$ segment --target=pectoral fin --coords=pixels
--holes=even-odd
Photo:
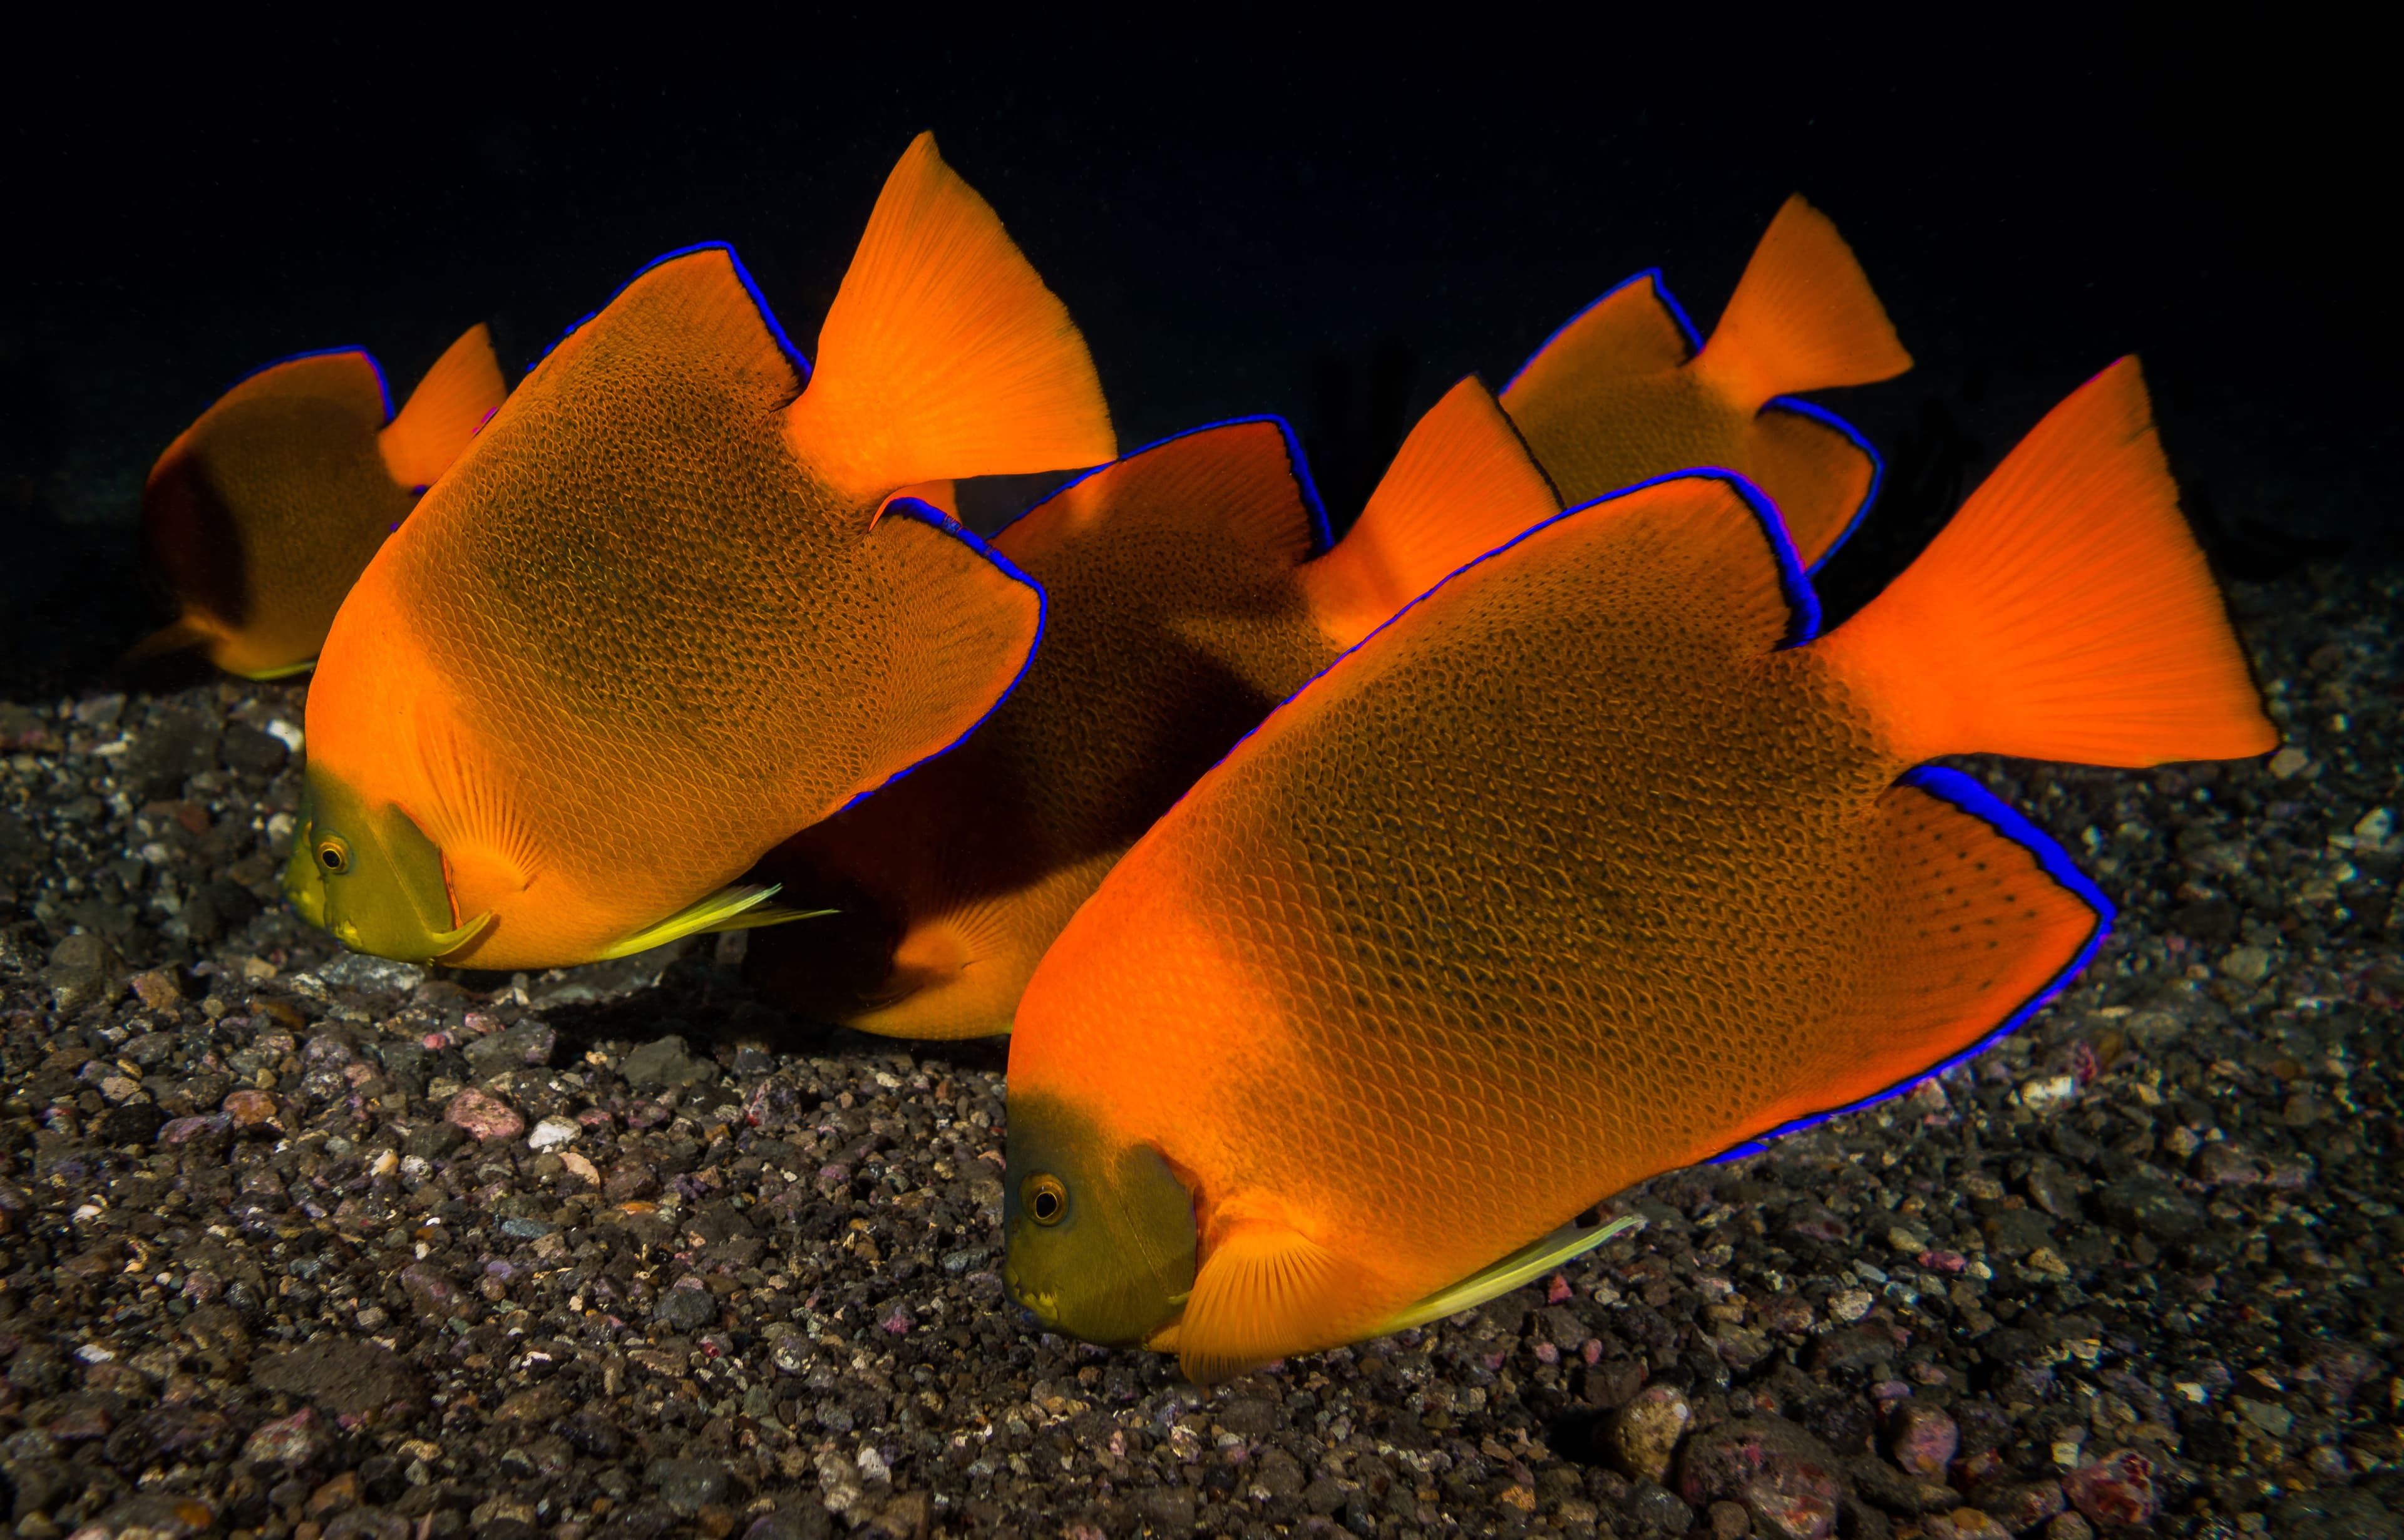
[[[1370,1336],[1384,1336],[1470,1309],[1564,1265],[1613,1238],[1643,1223],[1639,1217],[1630,1216],[1587,1229],[1572,1223],[1504,1257],[1455,1284],[1420,1301],[1377,1325]]]
[[[1212,1241],[1175,1333],[1181,1369],[1196,1383],[1207,1384],[1234,1378],[1265,1362],[1300,1352],[1333,1347],[1363,1335],[1351,1327],[1353,1302],[1362,1297],[1369,1279],[1366,1270],[1283,1224],[1255,1221]]]
[[[597,961],[630,956],[692,934],[759,928],[833,913],[830,910],[796,911],[766,905],[766,901],[779,889],[775,886],[733,885],[720,889],[656,923],[622,939],[599,954]]]

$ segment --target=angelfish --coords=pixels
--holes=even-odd
[[[1823,636],[1799,556],[1768,499],[1728,473],[1678,475],[1567,511],[1448,579],[1285,702],[1136,845],[1064,931],[1024,994],[1011,1043],[1005,1283],[1049,1328],[1175,1352],[1197,1380],[1461,1309],[1591,1244],[1573,1217],[1630,1183],[1885,1095],[1971,1053],[2028,1017],[2094,955],[2112,908],[2059,847],[1971,777],[1927,762],[1974,750],[2120,767],[2259,754],[2277,740],[2201,553],[2180,517],[2135,361],[2123,359],[2048,414],[1913,564],[1854,618]]]
[[[895,1036],[954,1038],[1003,1032],[1042,953],[1125,849],[1278,702],[1446,573],[1560,510],[1553,490],[1522,451],[1489,391],[1475,378],[1462,380],[1416,426],[1352,528],[1334,546],[1292,432],[1274,417],[1212,425],[1143,449],[1062,489],[994,537],[996,550],[1042,584],[1050,601],[1043,644],[1021,685],[962,748],[784,843],[753,875],[782,884],[781,901],[832,915],[752,937],[745,971],[762,996],[807,1016]]]
[[[897,492],[955,477],[1088,467],[1116,454],[1109,416],[1083,338],[985,203],[920,135],[889,175],[821,330],[815,372],[789,344],[730,248],[705,245],[659,259],[553,348],[363,576],[335,620],[308,703],[308,814],[286,877],[297,908],[356,951],[510,969],[563,965],[627,954],[687,933],[782,917],[735,879],[773,844],[957,741],[1006,694],[1036,646],[1041,591],[938,510]]]
[[[167,447],[149,472],[143,494],[142,528],[151,559],[176,595],[178,619],[135,646],[133,658],[198,646],[220,668],[253,679],[273,679],[306,669],[317,655],[342,599],[375,553],[500,404],[507,392],[484,325],[459,336],[395,413],[381,368],[364,349],[343,348],[300,355],[261,367],[233,385]]]
[[[1622,282],[1562,326],[1525,362],[1502,392],[1502,401],[1568,501],[1579,504],[1676,469],[1711,468],[1734,471],[1756,484],[1774,503],[1805,567],[1816,567],[1857,524],[1876,494],[1881,468],[1874,450],[1844,419],[1793,393],[1879,382],[1907,371],[1912,362],[1852,250],[1824,215],[1796,195],[1783,204],[1764,234],[1707,343],[1654,269]]]

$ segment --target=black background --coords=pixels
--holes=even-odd
[[[0,696],[75,688],[110,678],[116,651],[161,617],[133,532],[141,475],[160,448],[234,377],[280,354],[356,342],[384,360],[398,396],[468,323],[491,319],[512,372],[654,254],[704,238],[733,242],[805,351],[886,171],[915,131],[930,126],[1087,330],[1127,447],[1214,417],[1275,410],[1298,423],[1340,521],[1416,412],[1472,369],[1498,385],[1558,323],[1628,273],[1656,264],[1706,331],[1779,200],[1799,189],[1836,217],[1921,364],[1902,380],[1833,398],[1890,455],[1890,497],[1826,577],[1837,609],[1880,581],[2042,410],[2121,352],[2143,353],[2192,516],[2229,576],[2271,577],[2309,560],[2393,561],[2396,322],[2388,241],[2395,131],[2378,113],[2377,44],[2272,28],[2171,34],[2112,11],[1996,12],[1997,30],[1931,32],[1925,14],[1855,24],[1789,12],[1694,24],[1588,11],[1577,22],[1496,8],[1348,24],[1234,9],[1028,30],[996,19],[787,10],[768,26],[696,9],[552,26],[416,14],[331,25],[313,17],[54,35],[17,62],[0,107],[0,197],[10,229],[0,273]]]

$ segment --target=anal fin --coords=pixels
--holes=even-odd
[[[1639,1216],[1628,1216],[1586,1228],[1573,1223],[1548,1234],[1379,1323],[1370,1335],[1384,1336],[1471,1309],[1563,1266],[1615,1237],[1645,1223]]]
[[[1791,1084],[1798,1088],[1762,1118],[1763,1139],[1886,1098],[1978,1051],[2026,1020],[2085,966],[2109,928],[2113,907],[2054,842],[1965,774],[1933,765],[1914,771],[1880,796],[1875,811],[1879,822],[1877,908],[1859,918],[1855,992],[1824,1017],[1812,1040],[1801,1045]]]
[[[829,914],[827,910],[804,911],[788,910],[768,905],[766,901],[779,889],[774,886],[734,885],[719,890],[650,926],[622,938],[599,953],[595,960],[604,960],[635,955],[692,934],[761,928]]]
[[[1749,431],[1750,474],[1777,507],[1802,564],[1810,570],[1826,559],[1860,521],[1876,492],[1882,469],[1874,450],[1839,418],[1810,403],[1781,397],[1763,408],[1754,420]]]

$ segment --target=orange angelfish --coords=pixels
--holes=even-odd
[[[1796,195],[1781,208],[1757,247],[1707,344],[1652,269],[1629,278],[1569,321],[1531,356],[1502,393],[1502,403],[1569,503],[1581,503],[1672,470],[1706,467],[1733,470],[1754,482],[1776,504],[1806,568],[1816,567],[1855,525],[1876,493],[1880,466],[1867,443],[1839,418],[1791,393],[1884,381],[1912,364],[1851,249],[1825,217]]]
[[[1011,1045],[1005,1282],[1049,1326],[1097,1341],[1173,1349],[1199,1380],[1458,1311],[1589,1245],[1597,1233],[1556,1229],[1630,1183],[1879,1097],[1974,1051],[2030,1015],[2094,954],[2111,909],[2054,843],[1967,776],[1925,762],[1974,750],[2118,766],[2261,754],[2277,741],[2168,476],[2135,361],[2123,359],[2048,414],[1882,595],[1825,637],[1798,556],[1767,498],[1724,472],[1668,478],[1561,515],[1451,578],[1279,707],[1128,853],[1066,929],[1024,994]]]
[[[730,886],[773,844],[956,742],[1008,693],[1036,644],[1041,592],[944,514],[897,491],[957,477],[1088,466],[1115,455],[1111,424],[1084,341],[992,213],[921,135],[891,173],[822,329],[814,373],[788,343],[731,250],[712,245],[663,257],[553,348],[359,581],[329,636],[308,705],[308,819],[286,877],[298,908],[357,951],[493,968],[541,968],[622,955],[698,931],[761,923],[763,890]]]
[[[132,650],[134,658],[199,646],[217,667],[252,679],[272,679],[305,670],[316,657],[342,598],[377,552],[508,394],[484,325],[458,338],[432,367],[397,415],[393,411],[382,370],[364,349],[338,349],[298,356],[260,368],[231,387],[163,451],[146,482],[142,508],[145,543],[180,604],[178,619]]]
[[[1334,549],[1291,433],[1273,417],[1214,425],[1146,448],[1065,488],[995,537],[995,549],[1043,585],[1050,602],[1042,647],[1018,689],[960,749],[786,842],[754,875],[783,884],[783,901],[834,916],[753,937],[746,971],[765,998],[810,1016],[890,1035],[951,1039],[1006,1031],[1023,988],[1052,940],[1128,847],[1278,702],[1443,575],[1559,510],[1487,388],[1464,379],[1415,428],[1354,526]]]

